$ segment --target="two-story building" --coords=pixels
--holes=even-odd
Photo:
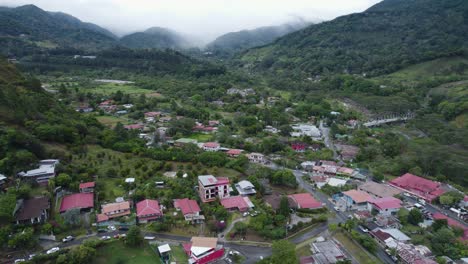
[[[229,179],[224,177],[215,177],[212,175],[202,175],[198,177],[198,181],[199,193],[201,200],[205,203],[213,201],[217,199],[217,198],[221,199],[226,198],[230,196],[230,190]]]
[[[203,215],[200,214],[201,210],[199,206],[195,200],[191,200],[186,198],[182,199],[175,199],[174,202],[174,208],[176,208],[176,210],[181,211],[186,221],[194,222],[197,223],[201,222],[205,219]]]
[[[22,172],[18,173],[18,176],[24,178],[22,179],[34,180],[40,184],[47,184],[50,178],[54,178],[56,175],[55,167],[59,164],[59,160],[53,159],[50,159],[46,160],[41,160],[38,165],[40,166],[36,169],[31,170],[24,172]]]
[[[267,159],[266,158],[263,154],[259,153],[251,153],[247,155],[249,162],[260,164],[265,164],[267,163]]]
[[[98,217],[98,221],[107,221],[107,220],[131,214],[130,209],[130,202],[126,201],[122,201],[124,202],[120,202],[105,204],[101,205],[101,213]]]
[[[136,204],[136,208],[137,216],[139,223],[145,223],[159,219],[163,216],[163,213],[161,209],[157,200],[146,199],[141,201]]]

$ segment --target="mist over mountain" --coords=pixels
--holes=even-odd
[[[276,26],[270,26],[262,27],[251,30],[244,30],[236,32],[231,32],[220,36],[206,46],[205,50],[209,51],[218,56],[228,56],[253,47],[262,46],[271,43],[276,39],[287,34],[301,29],[311,24],[311,23],[301,19],[297,21]]]
[[[164,28],[158,27],[152,27],[142,32],[138,32],[123,36],[120,40],[120,43],[124,46],[131,48],[153,48],[162,49],[166,48],[177,49],[182,49],[190,47],[192,44],[180,34],[172,30]]]

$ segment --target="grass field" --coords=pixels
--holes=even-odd
[[[199,142],[206,142],[210,140],[210,139],[214,136],[209,134],[195,133],[197,134],[193,134],[188,137],[191,139],[195,139]]]
[[[112,128],[113,127],[119,122],[123,124],[129,124],[129,123],[126,119],[118,117],[112,116],[97,116],[96,119],[101,123],[104,125]]]
[[[97,255],[93,260],[92,264],[122,264],[127,263],[150,264],[157,264],[161,263],[160,259],[155,252],[151,249],[149,245],[146,245],[134,248],[125,246],[122,241],[115,241],[97,250]]]
[[[381,264],[382,262],[376,258],[376,257],[365,251],[358,245],[352,240],[342,232],[336,232],[335,237],[345,248],[357,261],[358,263],[363,264]]]
[[[148,94],[152,96],[154,96],[155,92],[154,90],[144,89],[131,84],[117,84],[108,83],[104,84],[96,84],[95,88],[90,88],[84,89],[88,92],[102,94],[106,95],[114,93],[118,91],[120,91],[125,94],[135,95],[144,94]]]

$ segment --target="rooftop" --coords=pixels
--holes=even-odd
[[[359,186],[358,189],[366,192],[374,196],[379,197],[392,197],[401,193],[403,192],[391,186],[370,181]]]
[[[139,217],[149,215],[160,215],[162,214],[158,201],[156,200],[144,199],[146,200],[141,201],[136,204],[137,216]]]
[[[303,209],[314,209],[322,207],[322,204],[316,200],[314,198],[310,193],[299,193],[301,194],[296,194],[288,195],[288,199],[289,197],[297,207]]]
[[[195,200],[191,200],[186,198],[182,199],[178,199],[174,200],[174,206],[175,208],[179,208],[182,212],[183,215],[192,214],[194,214],[201,211],[201,210],[198,204]]]
[[[87,182],[83,183],[80,183],[79,188],[80,189],[90,188],[94,188],[95,186],[95,182]]]
[[[233,209],[237,208],[238,210],[243,211],[248,210],[250,207],[248,201],[245,199],[248,199],[248,197],[236,196],[230,196],[232,197],[225,198],[220,201],[223,207],[224,207],[227,209]]]
[[[203,147],[212,148],[219,148],[220,146],[220,144],[216,142],[207,142],[203,144]]]
[[[94,206],[94,194],[92,193],[76,193],[74,194],[68,195],[63,197],[60,207],[60,211],[61,213],[67,211],[71,209],[82,209],[93,208]]]
[[[192,245],[192,247],[203,247],[212,248],[216,248],[218,240],[216,237],[192,237],[191,241]]]
[[[103,214],[110,213],[116,211],[125,210],[129,210],[130,208],[130,203],[127,201],[122,201],[124,202],[120,202],[105,204],[101,205],[102,210],[101,210]]]
[[[24,200],[22,206],[16,214],[16,220],[20,221],[24,220],[28,220],[35,217],[40,217],[44,209],[48,209],[50,208],[49,199],[46,197],[36,197],[26,200]]]
[[[343,192],[343,194],[351,198],[354,202],[359,203],[363,203],[368,201],[372,199],[372,197],[368,194],[365,192],[357,190],[351,190]]]
[[[204,186],[217,185],[225,184],[229,184],[229,179],[224,177],[215,177],[212,175],[202,175],[198,176],[198,178],[199,182]]]
[[[373,205],[382,210],[389,209],[396,209],[401,208],[402,201],[396,198],[392,197],[383,197],[385,198],[381,198],[369,200],[369,203],[373,204]]]

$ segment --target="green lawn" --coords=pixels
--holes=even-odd
[[[172,255],[172,261],[173,261],[177,263],[187,263],[188,261],[188,257],[181,246],[175,246],[171,245]]]
[[[353,257],[361,264],[375,264],[382,263],[381,261],[376,258],[376,257],[365,251],[358,245],[352,240],[342,232],[337,232],[334,237],[338,240]]]
[[[193,134],[190,136],[188,137],[191,139],[195,139],[199,142],[206,142],[210,140],[213,136],[214,135],[208,134],[196,133],[198,134]]]
[[[135,95],[144,94],[150,94],[155,92],[155,91],[147,89],[140,88],[132,84],[121,84],[123,85],[109,83],[101,84],[96,83],[96,86],[93,88],[82,89],[87,91],[88,92],[101,94],[105,94],[106,95],[120,91],[125,94]]]
[[[114,127],[117,123],[128,124],[128,122],[126,119],[118,117],[112,116],[97,116],[96,119],[101,123],[106,126],[110,127]]]
[[[146,244],[143,246],[132,248],[134,247],[128,247],[121,241],[114,241],[102,247],[97,250],[97,255],[94,259],[92,264],[122,264],[127,263],[150,264],[160,264],[161,262],[157,253],[152,250],[149,245]]]

